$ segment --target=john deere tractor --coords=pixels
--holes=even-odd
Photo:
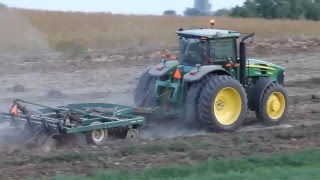
[[[161,107],[165,115],[179,117],[188,127],[204,127],[211,130],[218,131],[233,131],[240,127],[244,120],[248,110],[254,111],[259,119],[267,125],[274,125],[278,124],[284,120],[287,112],[287,95],[283,86],[285,74],[284,68],[274,64],[264,61],[252,59],[246,57],[246,46],[250,43],[254,34],[243,34],[230,30],[208,29],[202,29],[184,30],[181,28],[177,32],[179,43],[179,56],[174,56],[168,55],[157,65],[143,74],[137,86],[135,93],[135,102],[138,107]]]

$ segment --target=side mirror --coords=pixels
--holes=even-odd
[[[244,41],[248,46],[250,44],[253,43],[253,39],[254,38],[250,37]]]
[[[164,66],[165,65],[167,61],[166,59],[162,59],[161,62]]]
[[[251,36],[248,40],[247,38],[246,44],[249,48],[253,42],[253,38]]]
[[[241,42],[248,43],[252,43],[253,41],[253,36],[256,34],[253,33],[251,34],[250,34],[244,37],[241,41]]]

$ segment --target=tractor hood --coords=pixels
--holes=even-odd
[[[268,62],[260,60],[254,59],[248,59],[248,62],[247,67],[252,68],[257,68],[273,70],[279,71],[280,70],[284,70],[284,68],[278,65]]]
[[[247,76],[252,77],[258,77],[256,76],[263,77],[269,77],[274,79],[278,83],[283,84],[284,82],[285,75],[285,71],[283,67],[276,65],[272,63],[260,60],[252,59],[248,59],[247,68],[248,68],[248,72]]]

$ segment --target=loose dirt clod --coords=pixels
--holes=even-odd
[[[68,96],[60,91],[56,90],[51,90],[46,93],[46,97],[50,98],[54,98],[59,99],[65,98]]]
[[[25,92],[26,90],[25,86],[24,86],[20,84],[17,84],[12,87],[7,89],[9,91],[17,93],[21,92]]]
[[[311,94],[311,99],[314,100],[320,100],[320,95],[317,95],[313,94],[312,96]]]

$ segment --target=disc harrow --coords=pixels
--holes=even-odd
[[[145,123],[145,114],[157,114],[160,109],[152,108],[136,108],[127,106],[103,103],[92,103],[70,104],[65,106],[51,107],[17,99],[14,101],[9,113],[1,113],[1,122],[7,121],[11,123],[9,124],[19,130],[28,131],[32,133],[33,135],[30,141],[42,141],[42,139],[36,138],[40,135],[46,134],[47,138],[59,140],[63,135],[69,135],[81,133],[85,135],[88,143],[98,145],[103,145],[108,138],[109,135],[120,138],[126,138],[130,140],[137,140],[139,135],[139,130]]]

